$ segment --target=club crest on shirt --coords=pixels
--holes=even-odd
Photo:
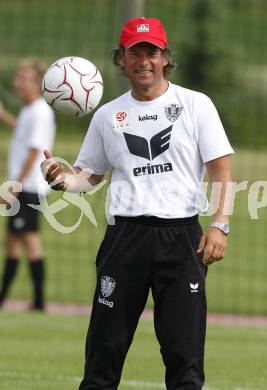
[[[180,115],[183,109],[183,106],[179,106],[176,104],[170,104],[166,106],[165,105],[164,112],[165,110],[165,114],[168,120],[172,122],[176,121]]]
[[[113,292],[115,288],[116,284],[116,283],[111,277],[107,276],[102,276],[101,279],[101,292],[102,294],[105,298],[110,296]]]
[[[113,128],[119,129],[120,128],[125,128],[129,126],[129,119],[128,112],[123,110],[124,111],[118,111],[113,113]]]

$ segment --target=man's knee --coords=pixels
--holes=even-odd
[[[40,234],[36,232],[32,233],[27,233],[23,234],[23,242],[27,258],[31,261],[42,258],[43,256],[43,249]]]

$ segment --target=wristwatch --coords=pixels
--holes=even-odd
[[[209,226],[219,229],[224,235],[228,236],[230,233],[230,228],[229,224],[217,222],[214,222]]]

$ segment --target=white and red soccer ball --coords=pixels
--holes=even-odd
[[[44,76],[42,82],[42,94],[47,103],[57,111],[69,116],[76,117],[80,117],[85,115],[94,110],[99,103],[103,93],[103,81],[100,72],[93,63],[83,58],[77,57],[65,57],[56,61],[49,67]]]

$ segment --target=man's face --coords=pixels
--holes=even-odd
[[[22,100],[27,102],[27,101],[31,99],[32,95],[33,95],[37,94],[40,90],[40,83],[36,76],[35,70],[31,69],[18,69],[15,75],[13,82],[13,84],[17,94]]]
[[[139,43],[125,50],[124,54],[120,60],[120,65],[124,67],[124,71],[126,76],[129,80],[132,86],[137,89],[145,89],[157,86],[164,82],[163,71],[164,66],[168,63],[166,59],[163,55],[161,49],[156,46],[149,43],[143,42],[144,43]]]

